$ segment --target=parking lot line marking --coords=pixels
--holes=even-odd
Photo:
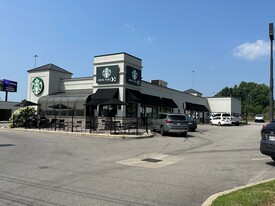
[[[256,158],[251,160],[253,161],[257,161],[266,160],[270,160],[270,158],[268,157],[264,158]]]

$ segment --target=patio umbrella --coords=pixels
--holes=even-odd
[[[127,105],[127,103],[118,99],[110,99],[104,102],[99,104],[100,105]]]
[[[40,105],[38,104],[27,100],[23,100],[19,103],[14,105],[14,106],[19,107],[35,106],[36,106]]]

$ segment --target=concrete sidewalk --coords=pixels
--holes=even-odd
[[[80,135],[94,137],[110,138],[117,139],[117,138],[124,139],[134,139],[147,138],[151,138],[154,136],[154,132],[153,134],[148,128],[148,132],[147,133],[145,128],[139,128],[137,133],[135,129],[134,130],[133,128],[131,132],[123,132],[111,133],[110,130],[101,130],[91,131],[91,133],[90,134],[90,129],[83,129],[83,131],[76,131],[76,130],[72,132],[57,128],[56,130],[49,128],[40,128],[42,129],[36,128],[27,128],[27,129],[22,127],[16,128],[11,128],[9,127],[10,123],[8,122],[0,122],[0,129],[2,129],[14,131],[35,132],[39,132],[59,134],[63,134]]]

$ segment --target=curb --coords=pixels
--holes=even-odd
[[[28,132],[48,133],[63,134],[76,135],[94,137],[106,138],[117,139],[137,139],[150,138],[154,137],[154,134],[150,132],[149,130],[147,134],[146,132],[137,134],[119,134],[101,133],[92,133],[86,132],[88,133],[80,132],[61,131],[43,130],[33,129],[15,128],[9,128],[5,127],[4,129],[2,126],[1,130],[19,131]]]
[[[234,192],[238,190],[239,190],[250,187],[258,185],[262,183],[270,182],[271,181],[275,180],[275,178],[271,178],[273,179],[269,179],[253,183],[250,183],[244,186],[237,187],[232,189],[217,193],[210,196],[201,206],[211,206],[214,200],[215,200],[220,196]]]

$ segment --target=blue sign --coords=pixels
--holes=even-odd
[[[3,91],[12,92],[17,92],[17,82],[9,80],[3,79]]]

